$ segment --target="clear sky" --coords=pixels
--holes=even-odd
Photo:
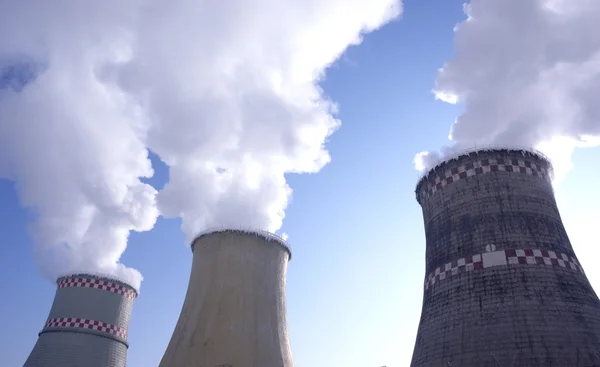
[[[418,174],[413,165],[414,154],[426,150],[436,150],[446,144],[450,126],[465,106],[447,104],[434,98],[432,91],[438,69],[454,55],[453,27],[465,19],[462,0],[407,0],[400,18],[367,35],[359,46],[350,47],[328,71],[321,85],[327,95],[338,104],[342,126],[326,143],[332,161],[316,174],[285,174],[293,193],[281,231],[287,233],[293,250],[287,281],[288,318],[294,362],[297,367],[317,367],[334,366],[357,367],[375,366],[402,367],[409,364],[415,340],[422,302],[425,253],[425,242],[420,208],[413,196]],[[181,220],[160,218],[152,231],[132,234],[121,262],[140,271],[144,277],[140,295],[135,304],[129,331],[129,367],[157,366],[170,339],[184,299],[191,265],[191,254],[181,227]],[[28,356],[47,317],[56,287],[41,275],[34,258],[30,226],[32,214],[20,206],[14,181],[0,180],[0,227],[3,241],[0,259],[0,313],[5,318],[0,333],[1,366],[20,366]],[[600,196],[596,191],[600,177],[600,148],[580,148],[572,156],[573,168],[555,188],[562,216],[576,252],[593,286],[600,291],[600,270],[593,261],[600,255],[595,228],[600,227]],[[160,191],[169,180],[169,168],[153,154],[154,176],[146,181]]]

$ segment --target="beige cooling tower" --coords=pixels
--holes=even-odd
[[[292,367],[293,363],[286,323],[286,311],[285,292],[287,265],[292,253],[284,240],[268,232],[232,230],[218,230],[202,233],[192,243],[193,261],[189,285],[179,320],[159,367]]]

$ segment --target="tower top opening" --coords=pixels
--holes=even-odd
[[[129,283],[113,275],[104,274],[98,273],[74,272],[75,273],[70,273],[59,276],[56,281],[56,284],[59,285],[65,281],[79,278],[85,281],[92,281],[107,282],[111,283],[130,289],[134,292],[136,299],[139,294],[139,289],[138,289]]]
[[[548,173],[551,179],[553,175],[553,170],[551,161],[546,155],[539,151],[532,148],[528,148],[505,146],[488,146],[490,147],[473,148],[459,151],[445,156],[429,168],[423,171],[418,180],[415,188],[415,192],[417,199],[420,203],[419,196],[419,192],[421,191],[423,184],[434,178],[435,174],[441,170],[444,166],[465,158],[473,158],[482,155],[512,156],[532,157],[535,159],[545,162],[548,168]]]
[[[211,228],[203,231],[198,234],[191,243],[191,248],[194,252],[194,247],[197,241],[204,237],[214,234],[221,233],[228,233],[242,235],[251,235],[256,236],[270,242],[274,242],[283,248],[288,254],[290,261],[292,257],[291,247],[283,238],[276,234],[266,231],[258,229],[247,228]]]

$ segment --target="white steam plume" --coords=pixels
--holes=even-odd
[[[55,2],[6,0],[0,4],[0,177],[15,180],[22,203],[36,214],[34,229],[39,264],[49,279],[66,272],[89,271],[108,273],[139,287],[141,274],[118,263],[131,230],[142,231],[152,229],[160,208],[162,216],[181,217],[188,240],[204,228],[216,226],[254,227],[274,231],[280,228],[291,191],[283,174],[319,171],[330,159],[324,147],[327,138],[340,124],[332,115],[335,106],[323,96],[318,83],[326,69],[350,45],[360,42],[362,34],[374,30],[400,14],[400,0],[297,0],[169,1],[147,0],[86,2],[65,0]],[[155,189],[139,180],[153,174],[146,149],[154,150],[170,167],[170,181],[157,198]]]
[[[122,42],[128,35],[121,25],[133,22],[134,10],[118,1],[84,2],[72,1],[57,2],[5,0],[0,5],[0,177],[15,181],[22,205],[31,209],[35,216],[33,231],[37,244],[35,253],[43,274],[53,280],[62,273],[81,272],[105,273],[122,279],[139,288],[141,274],[118,263],[125,248],[130,230],[142,231],[152,229],[158,214],[155,203],[156,190],[140,182],[140,177],[150,177],[153,173],[144,141],[147,129],[128,97],[109,84],[103,82],[98,74],[100,69],[123,59]]]
[[[182,0],[155,3],[145,8],[139,26],[131,60],[115,71],[114,77],[122,88],[141,102],[151,124],[147,145],[171,167],[171,180],[157,198],[162,216],[183,218],[183,229],[189,241],[200,230],[215,226],[252,227],[272,231],[280,228],[291,191],[283,174],[290,173],[318,172],[331,159],[324,147],[325,140],[340,124],[332,115],[334,107],[323,95],[317,83],[327,67],[339,57],[349,45],[360,42],[361,34],[375,29],[399,14],[401,5],[395,0],[285,0],[259,0],[203,1]]]
[[[455,28],[455,56],[439,71],[435,91],[437,98],[450,103],[464,103],[465,111],[453,124],[450,135],[455,144],[454,150],[489,145],[511,145],[531,147],[541,150],[552,158],[558,179],[570,168],[570,157],[574,147],[599,145],[596,137],[600,136],[600,105],[597,100],[600,93],[600,38],[597,31],[597,25],[600,18],[600,0],[473,0],[464,8],[468,18]]]

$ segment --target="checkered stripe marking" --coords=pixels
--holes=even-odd
[[[98,321],[79,318],[49,318],[47,321],[43,330],[57,328],[77,328],[95,330],[113,335],[125,340],[127,339],[127,331],[123,328],[110,324]]]
[[[450,276],[458,274],[458,273],[471,271],[475,269],[483,269],[483,263],[481,254],[477,255],[471,256],[466,258],[462,258],[446,264],[442,267],[437,268],[426,277],[425,288],[426,289],[440,281],[445,279]]]
[[[77,287],[90,288],[108,291],[121,295],[122,295],[131,300],[133,300],[137,297],[135,291],[125,286],[107,281],[93,278],[75,277],[70,278],[64,278],[59,280],[57,284],[58,288]]]
[[[578,262],[576,258],[563,253],[564,254],[558,254],[554,251],[531,249],[521,249],[517,250],[504,250],[507,258],[508,264],[527,264],[531,265],[536,264],[543,264],[551,266],[559,266],[565,268],[569,268],[584,273],[583,269]]]
[[[427,180],[427,193],[431,195],[456,181],[477,175],[495,172],[517,172],[535,176],[547,179],[549,179],[548,170],[540,165],[527,160],[517,159],[489,158],[491,159],[484,159],[455,167],[450,170],[446,170],[442,175],[436,175],[434,179]]]
[[[560,254],[553,251],[533,249],[513,249],[507,250],[497,251],[474,255],[456,260],[437,268],[426,277],[425,282],[425,288],[426,290],[435,284],[451,276],[461,273],[494,266],[519,265],[539,265],[556,266],[564,268],[568,268],[584,274],[583,268],[580,265],[575,257],[564,254]]]

